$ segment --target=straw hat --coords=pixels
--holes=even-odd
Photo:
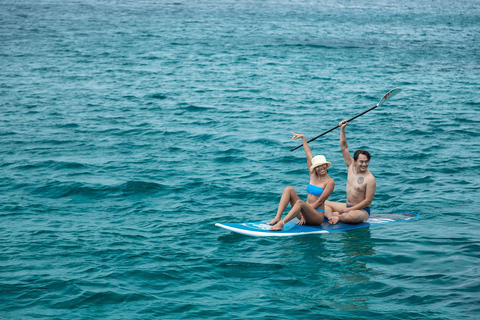
[[[312,161],[312,164],[310,168],[310,171],[313,172],[315,168],[321,165],[326,164],[328,168],[329,167],[331,166],[331,163],[326,160],[325,156],[321,155],[316,155],[318,156],[313,157],[311,163]]]

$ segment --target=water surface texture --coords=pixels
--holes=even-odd
[[[2,0],[0,10],[0,319],[15,319],[475,319],[480,313],[480,158],[480,4],[477,0],[448,1],[407,0],[403,1],[223,0],[83,0],[65,1]],[[265,220],[273,218],[283,188],[291,184],[305,198],[308,176],[303,149],[289,152],[298,142],[290,140],[290,130],[311,138],[376,104],[384,93],[398,86],[404,90],[394,99],[350,123],[346,129],[350,149],[367,148],[373,155],[370,168],[378,180],[372,211],[379,213],[406,211],[422,214],[418,220],[333,234],[274,239],[246,237],[215,227],[215,223]],[[339,146],[337,129],[310,144],[314,154],[324,154],[332,164],[329,173],[337,182],[331,200],[344,201],[346,172]]]

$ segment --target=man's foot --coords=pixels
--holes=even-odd
[[[337,216],[333,216],[328,219],[328,220],[330,224],[337,224],[339,221],[339,217]]]
[[[267,223],[267,225],[273,225],[277,224],[280,220],[280,218],[274,218],[274,219]]]
[[[281,220],[269,229],[271,231],[279,231],[283,230],[283,228],[285,224],[286,223],[282,220]]]

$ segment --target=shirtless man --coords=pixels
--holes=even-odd
[[[349,152],[345,132],[347,121],[344,120],[339,123],[341,129],[340,134],[340,143],[343,157],[348,169],[346,192],[347,198],[346,203],[333,202],[329,201],[325,201],[325,216],[328,220],[330,224],[335,224],[339,221],[350,224],[355,224],[367,221],[370,215],[370,206],[374,196],[376,187],[376,181],[373,175],[368,169],[370,158],[370,154],[364,150],[357,150],[354,154],[354,158],[352,158]]]

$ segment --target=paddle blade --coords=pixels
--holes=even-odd
[[[380,106],[386,101],[390,99],[402,91],[403,90],[399,88],[395,88],[390,91],[383,96],[377,105],[377,107]]]

